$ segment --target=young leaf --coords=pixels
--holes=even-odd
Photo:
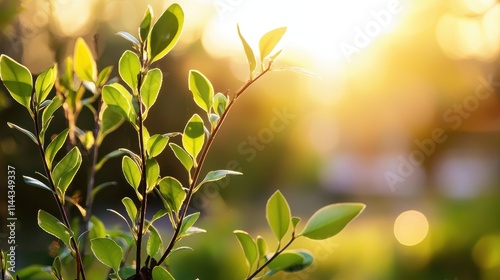
[[[69,185],[72,181],[78,170],[82,162],[82,157],[80,152],[77,147],[75,147],[63,157],[53,169],[52,174],[57,189],[60,193],[63,198]]]
[[[153,279],[171,280],[175,280],[175,279],[164,267],[160,266],[157,266],[153,268],[153,272],[152,273]]]
[[[152,136],[148,139],[148,140],[146,144],[148,155],[153,158],[154,157],[158,156],[165,148],[168,143],[170,137],[166,137],[162,135],[157,134]]]
[[[250,270],[251,270],[253,266],[258,259],[258,249],[256,244],[254,241],[247,232],[239,230],[232,231],[236,236],[244,252]]]
[[[115,34],[119,36],[120,36],[125,39],[132,43],[135,47],[139,47],[140,46],[140,42],[139,41],[136,37],[129,33],[124,31],[120,31]]]
[[[272,52],[281,39],[282,37],[285,33],[287,29],[286,27],[282,27],[270,31],[265,34],[260,40],[259,42],[260,56],[261,62]]]
[[[131,88],[132,92],[136,92],[138,83],[138,75],[141,70],[141,66],[139,58],[136,53],[129,50],[126,50],[120,58],[119,63],[119,68],[118,68],[120,76],[127,85]]]
[[[194,161],[194,165],[197,166],[196,159],[203,146],[205,138],[205,134],[203,121],[199,115],[194,114],[188,122],[185,127],[184,132],[182,136],[182,143],[185,150],[188,154],[190,154]]]
[[[256,67],[256,61],[254,53],[252,49],[244,38],[240,31],[239,25],[237,25],[237,29],[239,37],[243,45],[244,49],[247,59],[249,65],[250,75],[252,79],[252,74],[254,71]]]
[[[73,232],[68,228],[65,225],[52,215],[48,213],[43,210],[38,210],[38,225],[46,232],[54,236],[64,242],[67,247],[71,249],[71,239]]]
[[[184,167],[188,172],[188,174],[193,166],[193,161],[191,157],[189,155],[183,148],[178,145],[174,143],[170,143],[169,145],[174,153],[176,157],[177,157]]]
[[[97,67],[92,53],[90,49],[86,43],[83,38],[79,37],[76,42],[74,53],[74,70],[75,72],[81,80],[91,82],[97,82]]]
[[[23,179],[26,184],[36,187],[53,192],[46,184],[34,178],[26,176],[23,175]]]
[[[172,177],[165,177],[159,181],[159,190],[161,195],[167,203],[171,211],[177,213],[179,212],[186,197],[186,193],[182,187],[181,183],[176,179]]]
[[[3,54],[0,57],[0,78],[9,92],[13,99],[25,107],[30,111],[31,98],[33,85],[32,80],[32,76],[29,70],[23,65],[17,62],[11,58]]]
[[[37,77],[35,85],[35,90],[36,100],[38,104],[42,103],[47,97],[55,83],[57,76],[57,64],[55,64],[55,65],[49,68],[48,68]]]
[[[257,236],[256,242],[258,250],[259,255],[259,259],[260,259],[266,256],[267,252],[267,244],[264,238],[260,236]]]
[[[97,259],[102,263],[107,266],[111,268],[117,273],[118,273],[120,266],[121,261],[123,258],[123,250],[116,242],[111,239],[107,238],[95,238],[91,240],[91,249]]]
[[[113,69],[113,66],[108,66],[101,70],[101,71],[98,75],[97,81],[96,83],[97,87],[103,87],[108,81],[110,76]]]
[[[52,163],[57,153],[61,148],[65,142],[69,132],[69,129],[67,128],[55,137],[47,147],[45,151],[45,159],[48,166],[50,168],[52,167]]]
[[[12,123],[8,122],[7,124],[9,127],[17,130],[28,136],[34,143],[38,143],[37,142],[35,135],[31,132]]]
[[[356,203],[339,203],[326,206],[320,209],[311,216],[300,235],[316,240],[322,240],[333,236],[340,232],[344,227],[364,210],[365,206],[364,204]]]
[[[185,217],[182,222],[181,227],[178,238],[184,237],[182,236],[187,232],[189,228],[191,228],[198,219],[200,215],[200,212],[196,212]]]
[[[301,219],[300,217],[292,217],[292,225],[294,230],[299,223],[300,223]]]
[[[136,114],[132,104],[132,97],[124,87],[119,84],[113,84],[104,86],[102,92],[102,97],[107,106],[116,113],[120,114],[124,118],[128,120],[132,125],[136,126]]]
[[[159,232],[154,226],[150,224],[149,226],[149,230],[151,234],[148,239],[146,248],[147,250],[148,255],[153,257],[159,252],[163,250],[162,246],[163,242],[161,236]]]
[[[95,216],[91,216],[90,221],[89,237],[90,239],[100,237],[102,238],[107,236],[105,235],[107,234],[105,226],[103,222]]]
[[[214,97],[213,108],[216,113],[220,116],[223,114],[227,107],[228,103],[227,98],[224,94],[220,93],[217,93]]]
[[[155,62],[165,56],[176,44],[180,36],[184,22],[184,14],[182,8],[177,4],[173,4],[162,14],[153,26],[148,38],[148,43],[147,43],[149,59],[151,63]]]
[[[62,266],[60,258],[57,255],[54,260],[51,268],[54,275],[57,279],[63,279],[61,273],[62,270],[61,269]]]
[[[135,190],[137,190],[139,186],[141,178],[141,171],[139,167],[135,161],[131,158],[127,156],[124,156],[122,160],[122,170],[126,180]]]
[[[127,213],[129,217],[132,224],[134,224],[137,216],[137,209],[135,204],[132,199],[128,198],[130,197],[126,197],[122,199],[122,203],[125,207]]]
[[[160,169],[159,165],[156,160],[157,159],[151,158],[146,161],[146,171],[147,191],[149,192],[153,190],[153,189],[157,184],[157,182],[159,178],[160,173]]]
[[[240,172],[229,170],[218,170],[216,171],[210,171],[200,183],[196,186],[195,191],[196,191],[204,184],[208,182],[211,182],[220,180],[224,178],[228,175],[244,175]]]
[[[153,11],[151,7],[151,6],[148,5],[148,7],[144,15],[140,25],[139,28],[139,35],[142,42],[146,41],[150,31],[151,27],[152,20],[153,16]]]
[[[189,86],[189,90],[192,92],[195,103],[201,108],[208,113],[212,105],[214,93],[213,87],[209,80],[200,72],[195,70],[190,70],[188,82]]]
[[[115,112],[111,109],[105,104],[103,104],[103,107],[100,112],[101,128],[97,137],[97,141],[96,141],[98,145],[101,145],[105,137],[109,134],[114,131],[122,124],[124,120],[123,116]]]
[[[156,68],[148,71],[144,79],[144,81],[141,87],[141,97],[143,103],[146,108],[146,112],[151,108],[156,101],[162,84],[163,75],[160,69]]]
[[[271,196],[267,203],[266,212],[266,217],[269,225],[276,237],[280,240],[284,237],[289,228],[291,217],[290,209],[288,204],[282,193],[278,190]]]
[[[53,115],[54,113],[63,103],[62,99],[57,96],[55,96],[49,104],[44,110],[42,114],[42,127],[45,129],[47,129],[48,124],[49,120]]]

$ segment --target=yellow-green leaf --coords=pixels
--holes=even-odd
[[[48,68],[39,75],[36,80],[35,85],[35,89],[36,99],[38,104],[42,103],[47,97],[53,87],[56,80],[57,74],[57,63],[53,66]]]
[[[119,68],[118,68],[120,76],[127,85],[131,88],[132,92],[136,92],[138,83],[138,75],[141,71],[141,67],[139,58],[136,53],[132,52],[133,51],[126,50],[120,58],[119,63]]]
[[[212,85],[208,79],[200,72],[192,69],[189,73],[189,80],[188,82],[189,86],[189,90],[192,92],[195,103],[206,112],[209,112],[213,102],[214,90]]]
[[[74,70],[75,72],[81,80],[91,82],[97,82],[97,67],[92,53],[90,49],[86,43],[83,38],[79,37],[76,42],[74,53]]]
[[[261,62],[269,55],[270,55],[285,33],[287,29],[286,27],[282,27],[270,31],[265,34],[260,40],[259,42],[260,56]]]
[[[32,76],[29,70],[23,65],[17,62],[11,58],[7,56],[2,54],[0,57],[0,77],[13,99],[25,107],[30,110],[31,97],[32,93],[33,85],[32,80]]]
[[[250,75],[251,79],[253,75],[252,74],[253,72],[256,68],[256,61],[254,53],[252,49],[247,42],[243,36],[240,31],[239,25],[237,25],[237,28],[238,34],[244,48],[244,49],[249,67],[250,73]]]
[[[148,53],[151,64],[165,56],[176,44],[180,36],[184,22],[184,13],[181,7],[177,4],[173,4],[162,14],[153,26],[148,38]]]

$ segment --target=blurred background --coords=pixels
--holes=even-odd
[[[210,152],[205,170],[233,168],[245,173],[204,187],[196,197],[191,208],[204,214],[199,226],[208,230],[206,234],[184,240],[196,250],[177,254],[169,262],[176,279],[241,279],[245,276],[244,256],[231,230],[240,229],[267,237],[269,244],[275,244],[266,223],[264,210],[267,198],[278,188],[290,202],[293,214],[306,219],[318,208],[334,202],[361,202],[368,205],[363,214],[337,236],[322,242],[299,240],[294,246],[306,248],[316,255],[315,264],[298,274],[278,274],[271,279],[500,279],[500,80],[500,2],[493,0],[353,0],[349,1],[221,0],[180,0],[186,15],[185,26],[179,43],[167,57],[158,63],[165,76],[161,94],[147,121],[149,132],[160,133],[182,131],[186,121],[197,109],[187,88],[188,69],[198,69],[211,80],[217,92],[235,92],[248,78],[246,59],[236,31],[237,22],[250,45],[256,49],[261,35],[274,28],[287,26],[288,30],[280,46],[283,50],[274,67],[303,67],[320,78],[287,71],[272,72],[249,89],[237,104]],[[113,34],[123,30],[134,34],[148,4],[152,6],[157,17],[172,1],[94,0],[0,0],[0,51],[23,63],[35,74],[71,55],[77,37],[81,36],[92,46],[97,33],[98,67],[115,66],[124,50],[130,49],[130,43]],[[53,239],[36,226],[36,213],[39,208],[56,212],[50,193],[24,185],[20,177],[42,169],[35,146],[23,135],[7,128],[6,121],[31,128],[29,116],[1,87],[0,93],[0,176],[5,183],[7,165],[15,166],[18,178],[16,193],[17,216],[18,266],[25,267],[35,263],[50,264],[49,244]],[[96,213],[110,228],[126,226],[106,209],[113,208],[123,211],[120,200],[123,195],[133,196],[120,171],[120,160],[114,159],[97,176],[98,183],[110,178],[120,183],[103,191],[95,200]],[[120,147],[136,149],[134,130],[128,125],[124,125],[104,141],[101,155]],[[169,150],[159,157],[162,175],[183,176],[182,168]],[[83,110],[79,127],[91,129],[91,114]],[[53,122],[50,133],[58,133],[66,126],[60,110],[60,119]],[[2,222],[6,216],[6,189],[0,197]],[[168,240],[169,229],[165,220],[164,240]],[[74,193],[84,189],[75,183],[71,188]],[[3,233],[1,248],[6,249],[6,237]]]

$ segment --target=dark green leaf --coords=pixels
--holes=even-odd
[[[23,175],[23,179],[26,184],[36,187],[53,192],[47,185],[40,181],[34,178],[26,176]]]
[[[186,193],[182,187],[181,183],[176,179],[172,177],[165,177],[159,181],[159,190],[162,196],[168,204],[170,208],[173,212],[177,213],[179,212],[186,197]]]
[[[5,86],[13,98],[19,103],[25,107],[30,111],[31,96],[33,87],[32,76],[29,70],[23,65],[17,62],[8,56],[3,54],[0,57],[0,76]]]
[[[49,169],[52,167],[52,163],[58,151],[61,149],[65,142],[69,132],[69,129],[67,128],[55,137],[47,147],[45,151],[45,159]]]
[[[98,260],[105,265],[111,268],[116,272],[120,271],[119,270],[121,261],[123,257],[123,253],[122,249],[116,242],[111,239],[107,238],[95,238],[91,240],[91,249]]]
[[[160,266],[157,266],[153,268],[153,272],[152,273],[153,279],[170,280],[175,280],[175,279],[164,267]]]
[[[138,83],[138,75],[141,70],[141,66],[139,58],[136,53],[132,52],[133,51],[126,50],[122,55],[119,61],[119,73],[124,82],[131,88],[132,92],[136,92]]]
[[[188,154],[190,154],[193,159],[195,168],[197,165],[196,159],[204,144],[205,136],[204,126],[203,121],[198,114],[194,114],[191,118],[186,125],[182,138],[182,143],[185,150]]]
[[[269,225],[276,237],[280,240],[284,237],[289,228],[291,217],[290,209],[288,204],[282,193],[278,190],[271,196],[267,203],[266,212],[266,217]]]
[[[127,156],[124,156],[122,162],[122,170],[125,177],[128,183],[136,190],[138,189],[140,183],[141,177],[141,171],[139,167],[135,161],[131,158]]]
[[[53,179],[56,185],[56,189],[57,189],[63,198],[68,187],[72,181],[77,172],[80,167],[82,161],[82,157],[80,152],[77,147],[75,147],[63,157],[54,168],[52,172]]]
[[[134,46],[138,47],[140,46],[140,42],[139,41],[136,37],[129,33],[124,31],[120,31],[115,34],[119,36],[120,36],[125,39],[132,43]]]
[[[148,7],[144,15],[139,28],[139,33],[141,41],[146,41],[150,31],[151,27],[152,20],[153,16],[153,12],[151,6],[148,5]]]
[[[174,143],[171,143],[169,144],[176,157],[177,157],[184,167],[188,172],[188,174],[193,166],[193,161],[191,157],[189,155],[183,148],[178,145]]]
[[[224,178],[228,175],[244,175],[240,172],[229,170],[218,170],[216,171],[210,171],[202,181],[196,186],[195,191],[196,191],[204,184],[208,182],[211,182],[220,180]]]
[[[260,55],[261,62],[272,52],[281,39],[282,37],[285,33],[287,29],[286,27],[281,27],[268,32],[261,38],[259,43]]]
[[[86,43],[83,38],[78,38],[75,45],[74,56],[74,70],[75,72],[81,80],[91,82],[97,82],[97,67],[92,53],[90,49]]]
[[[364,210],[365,206],[364,204],[356,203],[337,203],[339,204],[334,204],[323,207],[313,214],[306,224],[304,229],[300,235],[316,240],[322,240],[333,236],[339,233],[344,227]]]
[[[148,140],[146,145],[148,154],[151,157],[155,157],[159,155],[165,148],[168,143],[170,137],[166,137],[162,135],[157,134],[152,136],[148,139]]]
[[[57,64],[53,66],[49,68],[48,68],[38,76],[36,80],[35,87],[36,100],[38,104],[42,103],[47,97],[53,87],[57,77]]]
[[[149,230],[151,234],[148,239],[146,248],[149,256],[153,257],[159,252],[163,251],[163,242],[160,234],[158,230],[152,225],[149,225]]]
[[[9,127],[17,130],[28,136],[33,142],[37,144],[37,141],[35,135],[31,132],[12,123],[9,122],[7,123]]]
[[[239,230],[235,230],[233,233],[235,234],[244,252],[250,271],[258,258],[258,249],[256,244],[254,241],[247,232]]]
[[[176,44],[180,36],[184,22],[184,14],[182,8],[177,4],[173,4],[162,14],[153,26],[148,38],[148,53],[150,62],[152,63],[164,57]]]
[[[303,259],[302,263],[290,266],[287,268],[283,270],[286,272],[292,273],[295,272],[300,271],[310,266],[314,260],[314,258],[311,253],[305,250],[294,250],[293,252],[300,254],[303,258]]]
[[[152,191],[157,184],[157,182],[159,178],[160,173],[160,169],[159,165],[156,160],[157,159],[151,158],[146,161],[146,171],[147,191],[148,193]]]
[[[188,82],[189,86],[189,90],[192,92],[195,103],[206,112],[210,112],[209,111],[212,105],[214,94],[214,90],[212,85],[208,79],[200,72],[195,70],[190,70],[189,75],[189,80]]]
[[[247,61],[249,65],[250,74],[251,80],[252,78],[252,74],[256,68],[256,61],[254,53],[252,49],[244,38],[240,31],[239,25],[237,25],[237,29],[239,37],[243,45],[247,60]]]
[[[42,210],[38,210],[38,225],[46,232],[54,236],[64,242],[64,243],[68,248],[72,248],[71,245],[71,239],[73,232],[68,228],[60,221],[52,215]]]

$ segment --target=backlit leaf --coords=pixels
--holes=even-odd
[[[23,65],[17,62],[11,58],[3,54],[0,57],[0,77],[2,81],[12,97],[19,103],[25,107],[30,110],[31,99],[32,91],[33,87],[32,76],[29,70]]]
[[[165,177],[160,180],[159,185],[159,190],[161,195],[165,200],[170,208],[173,212],[177,213],[179,212],[186,197],[186,193],[181,184],[176,178],[172,177]]]
[[[138,75],[141,70],[141,66],[138,55],[130,50],[126,50],[120,58],[119,63],[119,68],[118,68],[120,76],[127,85],[131,88],[132,92],[136,92],[138,83]]]
[[[178,40],[182,31],[184,22],[184,13],[181,7],[177,4],[173,4],[160,16],[152,28],[148,38],[148,53],[151,63],[155,62],[163,57],[174,47]]]
[[[35,85],[35,91],[37,103],[42,103],[47,97],[53,87],[57,77],[57,64],[53,66],[48,68],[39,75],[36,80]]]
[[[82,158],[79,148],[75,147],[69,151],[58,163],[54,168],[52,173],[53,179],[56,185],[56,187],[62,196],[64,196],[68,187],[72,181],[78,170],[82,162]]]
[[[286,200],[279,190],[271,196],[267,203],[266,212],[266,217],[269,225],[276,237],[280,240],[282,239],[288,230],[290,225],[291,215],[289,206]]]
[[[126,180],[135,190],[137,190],[139,186],[141,178],[141,171],[139,167],[135,161],[131,158],[127,156],[124,156],[122,160],[122,170]]]
[[[120,267],[121,260],[123,259],[123,250],[116,242],[111,239],[107,238],[95,238],[91,240],[91,249],[97,259],[102,263],[107,266],[111,268],[116,272],[118,272]]]
[[[209,112],[213,102],[214,90],[212,85],[208,79],[200,72],[195,70],[190,70],[189,75],[189,80],[188,82],[189,86],[189,90],[192,92],[195,103],[206,112]]]
[[[268,32],[263,36],[262,37],[259,42],[260,56],[261,62],[272,52],[281,39],[285,33],[287,29],[286,27],[282,27],[270,31]]]
[[[240,31],[239,25],[237,25],[237,29],[239,37],[243,45],[249,67],[251,77],[252,79],[252,74],[253,72],[256,68],[256,61],[254,53],[252,49],[247,42],[243,36]]]
[[[254,265],[258,258],[258,249],[256,244],[254,241],[247,232],[239,230],[235,230],[233,233],[235,234],[243,250],[248,264],[250,269],[252,269],[253,265]]]
[[[69,132],[69,129],[67,128],[55,137],[47,147],[45,150],[45,159],[47,164],[51,169],[52,163],[58,151],[61,149],[65,142]]]
[[[79,37],[76,42],[74,53],[74,70],[75,72],[81,80],[91,82],[97,82],[97,67],[92,53],[90,49],[86,43],[83,38]]]
[[[199,115],[194,114],[188,122],[184,130],[182,137],[182,143],[185,150],[188,154],[190,154],[193,159],[195,167],[197,166],[196,159],[204,144],[205,136],[204,125],[203,121]]]
[[[48,213],[43,210],[38,210],[38,225],[46,232],[54,236],[64,242],[64,243],[68,248],[72,248],[71,245],[71,239],[73,232],[54,216]]]

